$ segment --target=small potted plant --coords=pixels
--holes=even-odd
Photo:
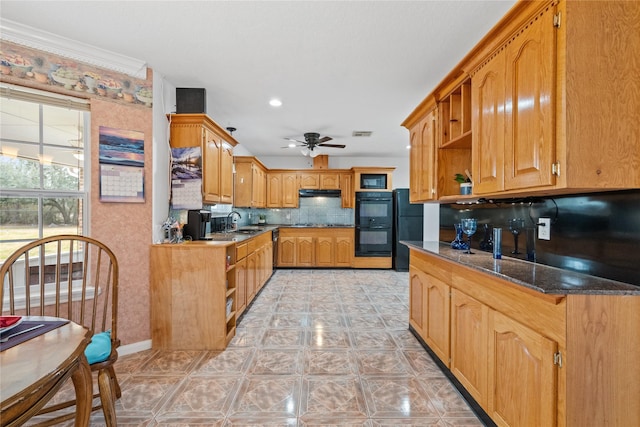
[[[455,174],[454,180],[458,182],[460,185],[460,194],[463,195],[470,195],[472,192],[472,184],[471,179],[467,176],[463,174],[459,173]]]

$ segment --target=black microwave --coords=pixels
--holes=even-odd
[[[387,174],[360,174],[360,189],[387,189]]]

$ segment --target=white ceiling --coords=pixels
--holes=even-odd
[[[223,127],[232,126],[238,130],[232,135],[255,156],[301,156],[298,150],[280,148],[287,145],[285,138],[303,139],[303,132],[314,132],[333,137],[332,143],[348,145],[346,149],[325,149],[330,156],[369,157],[407,157],[408,132],[399,125],[420,102],[507,11],[515,1],[134,1],[1,1],[0,17],[142,60],[174,86],[206,88],[207,94],[207,113]],[[352,131],[373,131],[370,138],[353,138]],[[281,99],[284,105],[274,109],[267,102],[274,97]]]

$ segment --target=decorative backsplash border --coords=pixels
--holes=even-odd
[[[126,104],[151,108],[153,101],[151,81],[136,78],[114,71],[107,70],[72,59],[2,40],[0,55],[0,81],[8,82],[40,89],[86,98],[99,97]]]

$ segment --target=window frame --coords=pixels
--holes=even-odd
[[[4,198],[25,199],[36,199],[38,206],[37,238],[7,239],[0,239],[0,244],[17,243],[27,243],[45,236],[44,211],[44,200],[52,198],[64,198],[69,197],[79,200],[82,204],[82,211],[78,219],[78,234],[85,235],[89,233],[91,173],[90,166],[90,130],[91,120],[88,100],[2,83],[0,87],[0,100],[10,99],[33,103],[38,105],[38,142],[12,139],[0,139],[2,141],[37,146],[38,153],[42,156],[46,149],[54,149],[61,146],[44,142],[44,121],[43,106],[50,106],[78,111],[82,113],[82,125],[84,130],[82,134],[82,150],[83,158],[81,162],[83,170],[83,190],[76,190],[46,189],[44,183],[44,162],[38,162],[39,174],[39,188],[0,188],[0,197]]]

